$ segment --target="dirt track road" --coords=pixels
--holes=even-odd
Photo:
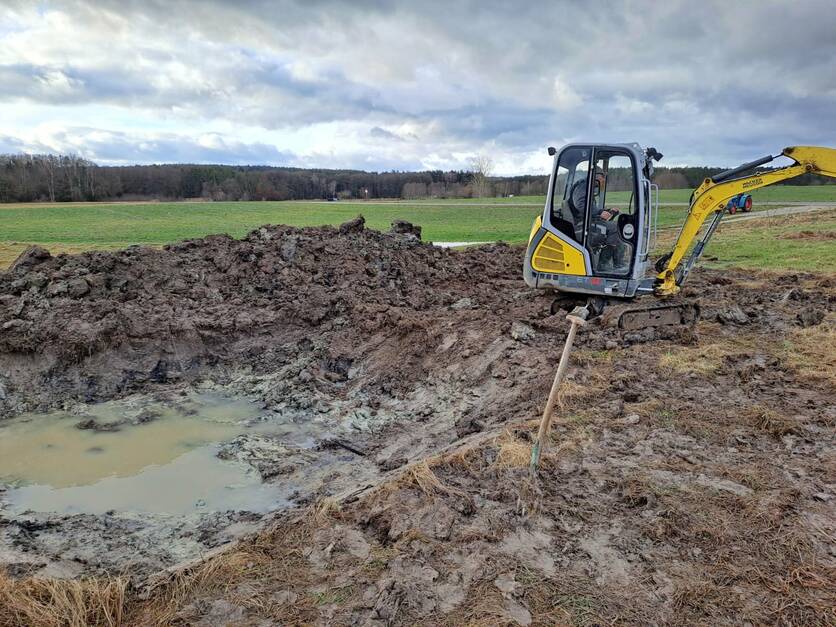
[[[763,218],[767,218],[822,211],[836,208],[836,203],[818,203],[814,204],[797,205],[773,208],[742,215],[737,214],[724,219],[725,223]]]

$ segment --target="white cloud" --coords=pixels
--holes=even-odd
[[[643,115],[649,114],[654,110],[654,106],[650,103],[639,99],[626,97],[621,94],[616,94],[615,107],[618,112],[628,116]]]
[[[567,111],[576,108],[582,104],[582,97],[561,77],[559,76],[554,79],[553,88],[553,101],[556,108],[561,111]]]
[[[105,161],[212,159],[231,162],[257,158],[328,167],[459,168],[467,165],[467,155],[488,150],[503,173],[540,172],[543,147],[567,140],[637,141],[655,145],[673,161],[727,165],[790,143],[836,144],[836,47],[827,0],[810,0],[790,6],[775,0],[760,2],[757,12],[717,0],[699,6],[680,0],[609,5],[606,15],[591,13],[583,2],[483,6],[474,2],[379,3],[374,0],[303,2],[149,0],[140,4],[109,0],[47,0],[41,3],[15,2],[0,6],[0,129],[8,145],[44,150],[70,150]],[[804,46],[786,45],[775,53],[774,41],[804,42]]]

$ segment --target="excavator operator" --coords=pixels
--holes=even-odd
[[[590,230],[588,240],[588,246],[590,250],[600,249],[596,270],[601,272],[616,271],[622,269],[624,252],[618,233],[617,225],[614,219],[620,211],[613,208],[608,209],[599,205],[599,200],[606,185],[606,176],[603,172],[597,171],[594,176],[593,196],[591,210]],[[583,222],[587,191],[586,176],[576,182],[572,189],[570,202],[573,207],[573,214],[578,232],[583,232]]]

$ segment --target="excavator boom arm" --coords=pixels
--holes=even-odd
[[[684,279],[694,258],[677,281],[676,271],[688,252],[695,244],[700,247],[696,250],[698,257],[708,238],[697,244],[695,239],[708,216],[717,214],[721,216],[729,199],[741,193],[764,187],[808,173],[814,173],[836,178],[836,149],[820,147],[801,146],[785,148],[781,155],[794,159],[795,163],[783,168],[736,178],[729,178],[740,172],[772,161],[775,157],[767,157],[706,180],[693,194],[688,215],[670,255],[658,276],[657,295],[665,296],[675,294],[679,288],[678,284]],[[717,224],[716,220],[708,235],[712,233]]]

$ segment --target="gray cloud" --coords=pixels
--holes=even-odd
[[[224,163],[246,165],[264,164],[282,166],[299,166],[301,162],[298,156],[291,152],[278,150],[275,146],[262,143],[247,143],[231,141],[217,134],[206,134],[197,139],[189,136],[170,133],[152,136],[102,131],[98,129],[82,127],[73,127],[53,134],[49,144],[23,141],[19,138],[0,134],[0,153],[16,153],[20,152],[43,153],[54,152],[56,144],[64,148],[61,152],[79,154],[102,164],[155,163],[177,162],[184,163]]]
[[[498,164],[528,163],[544,146],[573,140],[634,141],[657,145],[672,162],[730,164],[795,143],[836,144],[836,43],[830,0],[690,3],[685,1],[612,3],[593,9],[583,1],[518,3],[484,2],[283,1],[197,2],[152,0],[148,2],[54,0],[35,7],[27,2],[8,3],[0,18],[0,108],[35,103],[51,107],[51,145],[72,147],[76,117],[86,107],[106,105],[123,112],[120,128],[107,126],[83,136],[108,138],[79,144],[89,157],[110,160],[181,160],[190,154],[226,162],[294,160],[304,164],[404,167],[461,167],[474,152],[491,152]],[[294,138],[294,149],[235,138],[244,127]],[[0,121],[0,131],[26,145],[35,145],[26,127],[8,128]],[[194,140],[206,128],[222,128],[212,149]],[[322,138],[324,124],[342,136],[330,144]],[[308,132],[320,144],[299,146]],[[153,128],[162,115],[167,129]]]

